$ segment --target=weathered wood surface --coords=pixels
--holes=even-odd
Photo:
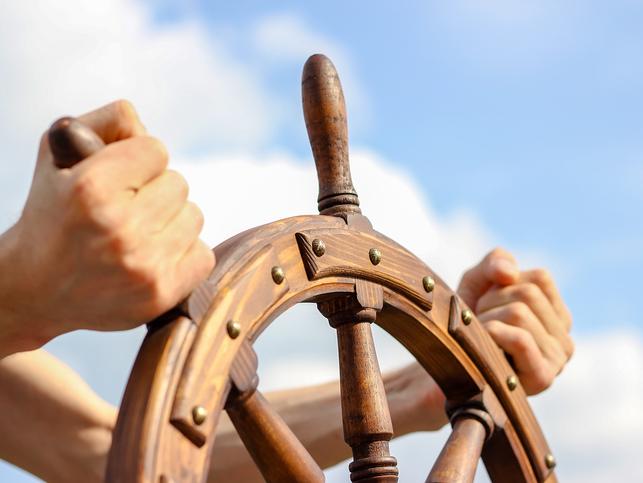
[[[258,363],[256,353],[246,341],[241,346],[230,370],[232,388],[227,400],[225,408],[243,443],[267,482],[271,483],[288,482],[317,483],[325,481],[324,473],[312,457],[280,417],[270,406],[263,396],[257,389],[258,382],[257,369]]]
[[[356,280],[350,277],[332,276],[309,280],[294,233],[317,229],[333,231],[352,230],[343,220],[334,217],[310,216],[287,219],[246,232],[216,249],[218,264],[199,297],[211,297],[211,307],[200,315],[188,356],[167,368],[168,361],[159,357],[153,331],[145,340],[137,366],[146,367],[145,371],[135,369],[129,383],[133,388],[142,387],[146,390],[127,389],[119,425],[125,428],[138,425],[137,419],[153,417],[156,425],[166,428],[153,443],[143,432],[117,431],[114,455],[132,453],[140,456],[140,471],[132,466],[113,464],[128,475],[123,481],[156,481],[146,478],[176,471],[176,457],[166,459],[158,453],[182,455],[181,467],[189,467],[197,474],[204,475],[208,459],[202,455],[212,446],[217,412],[223,407],[228,394],[230,368],[243,340],[252,341],[281,313],[294,304],[305,301],[318,302],[328,295],[355,294]],[[484,365],[480,369],[449,331],[452,292],[436,275],[432,310],[428,311],[389,287],[383,286],[383,308],[375,321],[403,344],[432,375],[450,400],[465,401],[488,390],[496,394],[504,389],[495,386]],[[495,444],[499,451],[482,452],[487,466],[504,466],[515,481],[521,481],[525,466],[522,457],[530,454],[528,461],[538,461],[546,455],[538,452],[547,447],[539,430],[533,436],[538,444],[528,445],[517,435],[529,429],[526,423],[532,417],[523,392],[507,391],[496,413],[512,415],[504,424],[494,416],[494,423],[503,429],[502,444]],[[161,393],[163,387],[163,399],[170,399],[168,412],[145,416],[143,408],[154,406]],[[212,417],[204,424],[197,426],[192,421],[191,410],[196,405],[203,405]],[[472,340],[471,355],[493,341],[481,330]],[[225,324],[232,318],[238,319],[242,328],[238,338],[230,339]],[[276,262],[285,270],[285,281],[276,285],[270,272]],[[411,256],[415,263],[408,269],[416,274],[432,273],[422,261]],[[187,436],[196,434],[204,443],[201,449]],[[368,234],[368,239],[381,237],[382,247],[387,239],[374,232]],[[512,370],[505,360],[502,374]],[[144,398],[134,405],[128,398]],[[161,383],[169,375],[177,375],[170,381]],[[468,329],[479,324],[475,319]],[[192,307],[189,299],[184,307]]]

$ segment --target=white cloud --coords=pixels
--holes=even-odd
[[[256,23],[252,32],[252,38],[255,48],[262,59],[274,62],[278,64],[293,63],[299,68],[302,62],[309,56],[316,53],[323,53],[332,59],[334,65],[341,74],[341,80],[346,98],[349,102],[347,107],[351,123],[351,129],[368,127],[371,121],[372,111],[367,92],[367,87],[363,85],[354,71],[354,64],[349,53],[345,48],[326,36],[317,32],[307,24],[301,16],[290,13],[279,13],[260,18]]]
[[[174,167],[186,176],[191,188],[190,196],[207,213],[203,235],[205,240],[213,245],[242,230],[280,218],[302,214],[314,214],[316,210],[317,184],[313,160],[299,161],[284,155],[273,155],[261,160],[255,160],[249,157],[202,159],[191,162],[177,162]],[[351,164],[354,182],[359,195],[363,212],[371,219],[375,229],[394,238],[434,267],[451,285],[455,285],[461,272],[480,258],[490,246],[492,238],[487,229],[478,222],[472,214],[463,212],[447,217],[439,217],[432,209],[417,183],[405,172],[368,150],[354,150]],[[234,209],[228,209],[231,200],[235,201]]]
[[[5,197],[24,199],[40,133],[57,117],[64,114],[79,114],[118,98],[131,98],[151,133],[161,138],[173,152],[218,147],[222,149],[240,148],[249,149],[266,142],[276,126],[271,114],[271,101],[251,67],[237,62],[228,48],[207,32],[203,24],[195,20],[159,26],[153,23],[149,10],[134,1],[88,2],[77,0],[61,2],[36,0],[28,2],[2,2],[0,7],[0,70],[3,76],[0,94],[0,185]],[[17,209],[3,202],[0,224],[5,225],[16,217]]]
[[[4,190],[0,226],[19,210],[19,201],[29,181],[35,141],[50,121],[61,113],[78,113],[117,97],[134,99],[147,126],[177,151],[216,146],[236,149],[270,143],[274,122],[270,115],[273,100],[252,67],[234,60],[227,45],[209,36],[203,24],[193,19],[162,27],[152,23],[149,10],[131,1],[96,2],[39,0],[31,2],[3,2],[0,8],[0,69],[4,75],[0,99],[0,189]],[[561,464],[560,473],[568,481],[630,480],[641,476],[640,448],[643,365],[641,361],[643,343],[639,334],[606,335],[579,339],[575,360],[553,389],[535,401],[537,412]],[[262,159],[251,156],[217,154],[197,159],[188,156],[174,166],[184,173],[192,186],[192,196],[206,212],[205,237],[212,245],[246,228],[286,216],[315,212],[317,188],[312,161],[302,161],[280,152]],[[353,151],[353,176],[364,210],[376,228],[413,250],[454,286],[461,270],[478,259],[494,239],[472,213],[466,211],[438,217],[414,180],[395,165],[367,149]],[[273,388],[317,382],[337,376],[334,333],[311,307],[298,307],[284,315],[258,342],[262,385]],[[143,330],[120,334],[75,333],[53,342],[49,348],[80,372],[103,397],[117,404]],[[275,62],[298,60],[317,49],[330,53],[340,69],[351,105],[363,90],[351,71],[350,58],[338,45],[312,31],[297,16],[277,15],[257,22],[255,46],[262,55],[272,55]],[[396,442],[392,449],[400,461],[404,482],[423,479],[447,432],[438,435],[414,435]],[[389,337],[377,331],[376,340],[383,369],[408,361],[408,355]],[[18,477],[0,463],[0,480],[18,481]],[[346,481],[343,467],[329,472],[329,481]]]

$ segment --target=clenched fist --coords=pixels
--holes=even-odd
[[[494,341],[510,358],[523,387],[528,395],[540,393],[550,386],[572,356],[574,345],[569,333],[572,322],[571,314],[562,299],[552,277],[543,269],[520,271],[513,256],[505,250],[497,248],[488,253],[477,265],[465,272],[456,292],[475,313]],[[390,376],[394,383],[404,388],[406,400],[411,401],[411,410],[408,417],[414,430],[437,430],[448,421],[443,410],[444,396],[439,387],[416,361]]]
[[[162,143],[147,135],[132,106],[127,101],[118,101],[80,117],[80,121],[93,129],[105,141],[106,147],[71,168],[59,170],[54,165],[46,134],[42,138],[35,172],[29,196],[19,221],[0,238],[0,357],[13,352],[36,348],[57,335],[76,329],[117,330],[132,328],[153,318],[174,306],[211,272],[214,264],[214,253],[198,238],[203,224],[203,215],[197,206],[187,200],[188,186],[180,174],[167,169],[168,155]]]

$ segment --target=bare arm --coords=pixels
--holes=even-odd
[[[94,393],[80,377],[67,366],[47,353],[41,350],[9,356],[0,362],[0,434],[0,458],[10,462],[49,482],[83,481],[89,483],[102,481],[117,411]],[[266,397],[322,467],[326,468],[350,457],[350,448],[343,442],[342,425],[338,382],[270,393]],[[396,436],[419,430],[437,429],[446,423],[443,410],[443,396],[431,378],[416,365],[384,375]],[[228,418],[224,412],[218,429],[209,481],[263,481]]]
[[[352,452],[343,439],[339,383],[336,381],[320,385],[275,392],[265,395],[268,400],[322,468],[328,468],[350,457]],[[417,431],[437,430],[447,422],[444,412],[444,397],[434,381],[415,363],[402,369],[384,374],[384,382],[396,437]],[[245,448],[225,412],[218,426],[209,481],[225,481],[233,474],[235,478],[248,483],[264,481]]]
[[[37,351],[15,354],[0,360],[0,458],[20,467],[51,483],[75,481],[94,482],[102,481],[106,461],[105,457],[111,444],[111,433],[116,417],[116,410],[97,396],[82,379],[65,364],[43,351]]]

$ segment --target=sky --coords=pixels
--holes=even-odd
[[[170,149],[172,167],[184,173],[207,219],[202,237],[213,246],[241,230],[276,219],[316,211],[316,181],[300,105],[300,69],[308,56],[320,51],[333,59],[344,85],[348,110],[353,177],[364,211],[378,230],[403,243],[455,286],[462,271],[497,244],[514,252],[523,266],[546,266],[552,271],[573,314],[577,352],[553,388],[531,401],[557,459],[562,481],[643,481],[643,319],[638,311],[643,263],[643,28],[643,3],[637,0],[541,2],[454,0],[447,2],[240,2],[163,1],[61,2],[0,0],[0,191],[0,229],[8,228],[18,217],[28,189],[39,135],[54,119],[64,114],[79,114],[120,97],[132,100],[150,132],[162,139]],[[267,389],[326,380],[337,376],[334,336],[310,307],[299,307],[283,316],[258,342],[262,388]],[[74,333],[55,340],[47,348],[75,368],[102,397],[117,405],[144,331],[115,334]],[[405,482],[423,479],[447,432],[419,434],[398,440],[393,447]],[[401,365],[409,357],[393,341],[377,332],[378,353],[384,369]],[[35,480],[0,462],[0,481],[27,482]],[[328,472],[329,481],[345,481],[344,466]],[[301,373],[285,372],[296,361]],[[225,200],[238,200],[233,210]]]

